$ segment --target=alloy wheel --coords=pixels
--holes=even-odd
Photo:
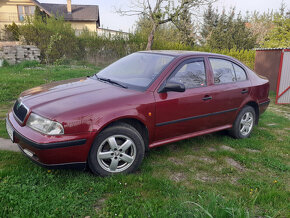
[[[104,140],[99,147],[97,153],[97,160],[99,164],[102,168],[108,172],[112,173],[116,173],[121,172],[127,169],[131,166],[134,161],[136,157],[136,147],[132,139],[124,135],[113,135]]]
[[[253,115],[251,112],[246,112],[242,117],[240,123],[239,128],[240,126],[239,130],[240,128],[240,133],[244,136],[248,135],[251,131],[253,127],[254,122]]]

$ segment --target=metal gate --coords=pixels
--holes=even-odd
[[[289,104],[290,102],[290,49],[289,49],[282,50],[282,51],[280,63],[278,79],[277,88],[276,100],[276,104]]]

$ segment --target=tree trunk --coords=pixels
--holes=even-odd
[[[146,50],[151,50],[152,48],[153,43],[154,39],[155,32],[157,27],[157,26],[154,22],[150,35],[148,36],[148,40]]]

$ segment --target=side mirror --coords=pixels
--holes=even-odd
[[[164,93],[169,91],[178,92],[183,92],[185,91],[185,87],[184,84],[175,82],[167,82],[159,88],[158,93]]]

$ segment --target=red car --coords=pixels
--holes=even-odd
[[[250,136],[254,126],[258,122],[260,114],[265,111],[269,103],[269,84],[268,80],[256,74],[242,63],[231,57],[209,53],[177,51],[150,51],[148,52],[138,52],[125,57],[105,68],[97,74],[87,78],[67,80],[37,87],[23,92],[7,118],[7,130],[13,142],[17,143],[25,155],[35,162],[48,167],[79,167],[83,168],[88,165],[92,172],[104,176],[119,173],[127,173],[135,171],[140,165],[146,150],[172,142],[218,131],[228,129],[231,135],[236,138],[246,138]]]

